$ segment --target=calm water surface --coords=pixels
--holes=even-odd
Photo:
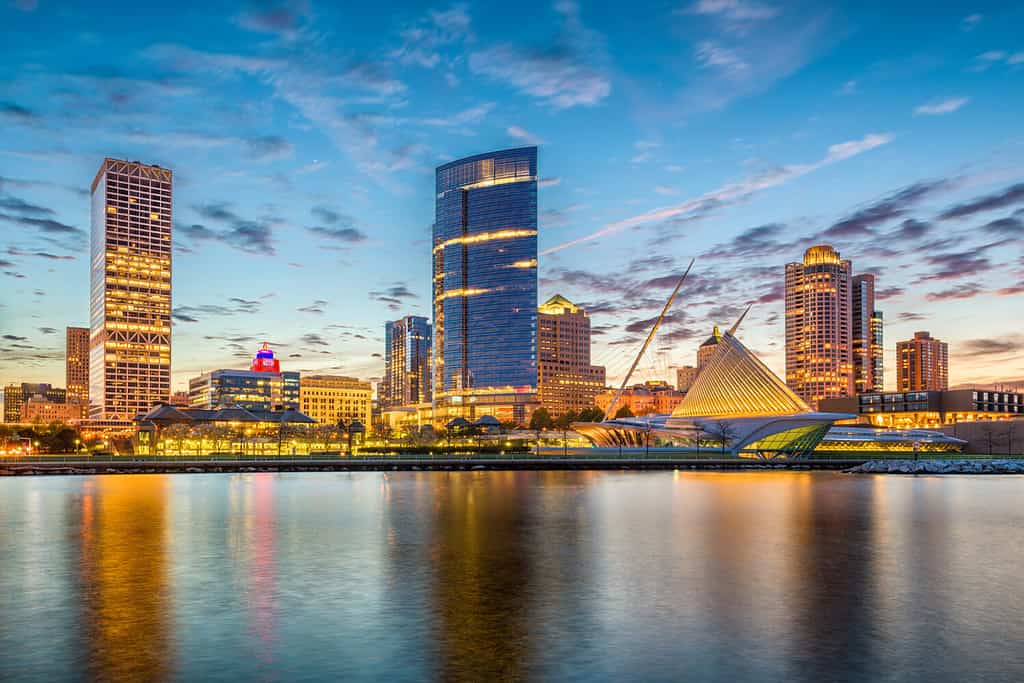
[[[480,472],[476,473],[338,473],[0,478],[0,680],[124,679],[139,680],[517,680],[521,679],[791,681],[858,680],[1024,680],[1024,477],[858,477],[831,473],[733,473]]]

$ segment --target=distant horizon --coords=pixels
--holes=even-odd
[[[698,344],[753,303],[739,336],[779,377],[785,377],[782,299],[785,263],[799,261],[809,244],[831,244],[861,273],[876,273],[880,310],[884,313],[885,388],[895,389],[895,344],[923,329],[949,344],[949,386],[1024,386],[1024,333],[1006,324],[1024,318],[1024,139],[1016,113],[1024,109],[1024,45],[1014,28],[1024,24],[1024,6],[930,7],[928,23],[859,3],[822,8],[815,3],[691,2],[639,12],[568,0],[515,7],[481,4],[342,8],[306,2],[204,7],[203,26],[192,21],[199,6],[140,8],[131,19],[112,8],[54,7],[45,1],[0,7],[8,31],[0,115],[0,383],[43,382],[64,387],[64,328],[88,325],[89,185],[105,156],[170,167],[175,174],[172,348],[172,393],[202,371],[245,367],[261,342],[269,342],[287,371],[345,375],[377,383],[383,372],[384,322],[430,312],[430,244],[436,168],[458,157],[535,144],[539,150],[539,303],[558,293],[589,312],[594,330],[593,362],[607,367],[609,385],[619,384],[679,273],[692,256],[695,269],[634,380],[675,380],[673,367],[694,364]],[[119,59],[97,48],[117,34]],[[528,13],[544,19],[526,28],[517,18]],[[42,37],[67,35],[57,46]]]

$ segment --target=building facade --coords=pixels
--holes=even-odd
[[[89,329],[80,327],[66,327],[66,380],[65,385],[68,403],[76,405],[82,413],[78,418],[88,418],[89,375]]]
[[[473,420],[482,415],[493,415],[503,421],[526,422],[537,403],[537,151],[534,146],[471,156],[436,168],[436,210],[433,240],[434,380],[435,418],[440,424],[458,416]]]
[[[914,339],[898,342],[896,352],[898,379],[897,388],[901,391],[942,391],[948,389],[948,344],[932,337],[928,331],[914,332]]]
[[[398,320],[385,322],[385,375],[378,388],[378,399],[382,408],[413,405],[428,402],[432,400],[431,381],[432,328],[427,318],[419,316],[407,316]]]
[[[257,352],[248,370],[225,369],[215,370],[191,379],[189,383],[188,406],[199,409],[213,409],[224,406],[237,406],[247,410],[268,411],[283,409],[298,410],[300,401],[300,376],[298,372],[280,370],[280,362],[265,342]]]
[[[348,423],[354,420],[359,421],[369,432],[372,422],[372,384],[351,377],[323,375],[301,377],[301,392],[300,397],[301,411],[321,424],[337,424],[341,419]]]
[[[676,387],[679,392],[686,393],[693,384],[699,373],[699,369],[694,366],[682,366],[677,369],[677,382]]]
[[[78,423],[82,418],[82,405],[79,399],[68,399],[64,401],[53,400],[40,394],[34,394],[26,399],[21,406],[19,420],[23,424],[62,422],[68,424]]]
[[[683,401],[686,394],[675,389],[667,382],[652,380],[623,390],[616,405],[616,413],[624,407],[628,407],[631,413],[636,416],[672,413]],[[595,403],[597,407],[606,412],[618,390],[609,388],[599,394],[595,398]]]
[[[172,171],[160,167],[107,158],[103,162],[91,186],[91,265],[89,385],[90,417],[99,420],[130,420],[137,414],[147,412],[155,403],[168,400],[170,393],[172,222]]]
[[[47,383],[21,383],[7,385],[4,389],[4,406],[3,421],[7,423],[17,423],[21,421],[22,407],[33,397],[38,396],[51,403],[65,404],[67,398],[66,390],[62,388],[55,388]]]
[[[851,320],[854,385],[856,393],[879,392],[884,389],[883,360],[882,313],[875,308],[875,276],[871,274],[861,274],[852,277],[851,284],[852,322]]]
[[[822,410],[833,412],[857,414],[861,423],[902,429],[935,428],[959,423],[991,420],[1024,419],[1024,393],[975,389],[956,389],[952,390],[917,390],[863,394],[855,397],[831,399],[822,403]]]
[[[538,390],[540,403],[554,417],[594,407],[594,398],[605,389],[605,367],[591,365],[591,331],[590,320],[585,310],[575,305],[560,295],[556,295],[539,307],[537,319],[538,331]]]
[[[300,376],[298,372],[273,373],[248,370],[221,369],[202,374],[189,380],[189,407],[201,409],[212,409],[222,406],[237,406],[247,410],[268,411],[280,408],[298,409]]]
[[[786,345],[786,384],[801,398],[814,407],[823,399],[855,394],[852,337],[852,317],[851,264],[830,246],[819,245],[808,248],[802,262],[786,264],[785,279]]]

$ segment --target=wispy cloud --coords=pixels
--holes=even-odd
[[[602,64],[604,58],[604,37],[583,25],[578,4],[571,0],[561,0],[555,4],[555,10],[561,17],[561,32],[552,45],[541,48],[525,48],[507,42],[469,54],[469,67],[474,73],[508,84],[523,93],[542,100],[555,109],[564,109],[576,106],[594,106],[611,93],[611,81]]]
[[[970,98],[966,97],[951,97],[945,99],[933,101],[919,106],[915,108],[915,115],[939,115],[951,113],[957,111],[969,102]]]
[[[506,131],[508,135],[529,145],[538,145],[543,144],[543,140],[538,136],[519,126],[512,125],[508,127]]]
[[[862,138],[832,145],[823,158],[815,162],[804,164],[792,164],[734,183],[729,183],[695,198],[675,205],[654,209],[642,214],[607,224],[595,232],[545,249],[541,254],[549,254],[573,246],[616,233],[629,228],[702,213],[716,207],[739,202],[761,191],[782,185],[819,169],[874,149],[891,141],[892,136],[888,134],[869,134]]]

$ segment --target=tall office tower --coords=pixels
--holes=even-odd
[[[427,318],[419,316],[406,316],[398,320],[385,322],[385,375],[378,389],[378,398],[381,408],[412,405],[431,402],[431,352],[432,328]]]
[[[80,419],[88,416],[89,376],[89,329],[78,327],[66,327],[66,383],[67,401],[77,403],[81,408]]]
[[[103,162],[92,184],[89,396],[91,419],[128,420],[151,409],[154,403],[168,400],[170,395],[172,216],[172,171],[161,167],[107,158]]]
[[[927,331],[914,332],[913,339],[897,343],[896,356],[898,368],[898,390],[902,392],[911,391],[944,391],[948,389],[948,344],[932,337]]]
[[[841,257],[831,246],[819,245],[808,248],[801,263],[786,264],[785,295],[786,325],[786,383],[796,394],[814,407],[822,399],[854,395],[852,328],[851,262]]]
[[[852,345],[855,393],[859,393],[883,391],[882,359],[882,312],[875,310],[875,277],[872,273],[853,276],[851,283],[852,311]]]
[[[537,320],[538,330],[538,390],[540,403],[555,417],[573,411],[595,407],[595,397],[605,389],[605,367],[591,365],[591,335],[590,320],[585,310],[557,294],[539,307]]]
[[[537,404],[536,324],[537,308],[537,153],[535,146],[471,156],[436,168],[436,215],[433,236],[434,381],[435,420],[442,423],[455,416],[470,419],[489,414],[503,421],[525,422]]]

